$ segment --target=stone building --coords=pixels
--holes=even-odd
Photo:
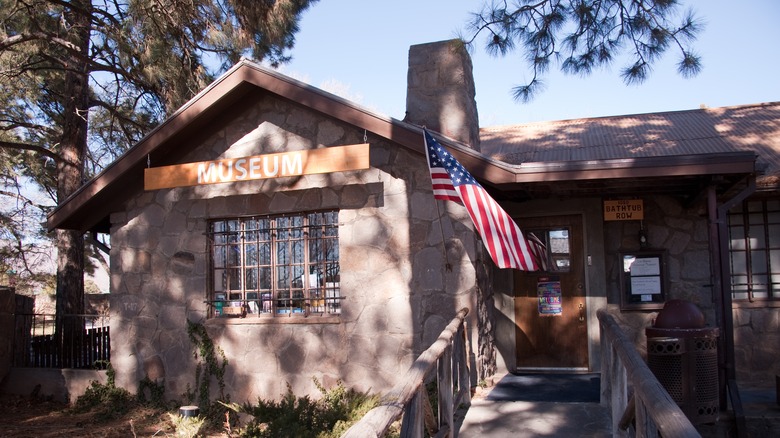
[[[610,308],[642,348],[645,328],[666,300],[687,299],[702,307],[709,325],[729,329],[723,339],[723,354],[734,355],[739,379],[761,384],[780,372],[771,347],[778,345],[779,316],[777,219],[780,212],[775,175],[779,169],[780,103],[486,128],[479,129],[470,59],[458,41],[417,45],[410,48],[407,107],[403,120],[392,119],[247,61],[238,63],[62,204],[49,216],[49,227],[111,233],[112,362],[119,384],[133,390],[145,376],[164,383],[168,396],[176,398],[194,383],[195,365],[187,333],[188,321],[202,323],[229,360],[224,389],[234,401],[279,397],[289,384],[297,393],[315,392],[312,378],[378,392],[387,390],[462,306],[470,309],[468,322],[474,382],[501,371],[599,371],[598,308]],[[546,247],[543,272],[524,272],[495,268],[462,205],[434,200],[421,127],[426,126],[510,213],[526,234],[536,236]],[[765,257],[764,265],[744,263],[750,256]]]

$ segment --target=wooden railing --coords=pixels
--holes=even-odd
[[[468,312],[468,308],[463,308],[442,332],[436,341],[414,361],[406,375],[385,395],[381,399],[379,405],[370,411],[342,435],[343,438],[383,437],[394,422],[403,417],[401,428],[401,437],[422,437],[425,427],[431,437],[456,437],[454,413],[458,406],[470,404],[470,376],[468,368],[464,319]],[[426,388],[427,377],[436,368],[436,386],[438,394],[438,412],[434,415]]]
[[[664,437],[700,437],[700,434],[656,378],[639,354],[634,344],[630,342],[620,327],[606,309],[599,309],[597,313],[600,324],[602,361],[601,400],[609,404],[611,411],[613,437],[628,437],[630,424],[634,420],[635,437],[656,437],[660,435]],[[633,395],[629,396],[628,381],[633,389]]]

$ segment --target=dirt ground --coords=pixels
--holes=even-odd
[[[66,404],[20,396],[0,395],[0,437],[72,438],[79,437],[172,437],[176,435],[168,413],[141,407],[134,409],[129,413],[117,419],[103,420],[95,411],[86,413],[72,413]],[[220,434],[210,436],[226,436]]]

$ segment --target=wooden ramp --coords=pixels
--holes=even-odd
[[[611,421],[608,408],[591,399],[590,388],[577,388],[576,382],[580,381],[584,386],[592,385],[591,379],[595,375],[516,375],[508,374],[497,381],[495,386],[474,397],[460,424],[459,437],[533,437],[566,436],[611,437]],[[562,401],[536,401],[557,399]],[[598,396],[598,384],[596,384],[596,396]]]

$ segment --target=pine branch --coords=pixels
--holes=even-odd
[[[61,46],[70,52],[77,53],[81,53],[78,47],[66,40],[55,35],[46,33],[39,30],[38,32],[24,33],[19,34],[0,40],[0,51],[8,50],[13,47],[27,42],[40,40],[55,43]]]
[[[52,159],[56,162],[62,161],[59,155],[52,151],[38,145],[26,143],[14,142],[0,140],[0,147],[8,149],[25,150],[32,151],[44,156]]]
[[[461,38],[469,46],[481,35],[486,35],[486,51],[491,54],[505,56],[516,50],[522,49],[533,73],[532,79],[526,84],[514,88],[515,99],[528,101],[541,83],[538,77],[546,71],[554,60],[563,73],[589,75],[595,67],[611,64],[615,58],[614,54],[626,50],[633,58],[630,65],[622,70],[623,81],[629,84],[642,82],[648,75],[654,62],[670,49],[675,48],[682,56],[677,65],[678,73],[685,77],[696,75],[701,70],[701,59],[685,45],[694,40],[700,29],[700,25],[690,12],[678,25],[674,24],[678,4],[676,0],[655,1],[633,0],[540,0],[533,3],[529,0],[524,2],[493,1],[479,13],[474,13],[469,27],[473,32],[470,38]]]

